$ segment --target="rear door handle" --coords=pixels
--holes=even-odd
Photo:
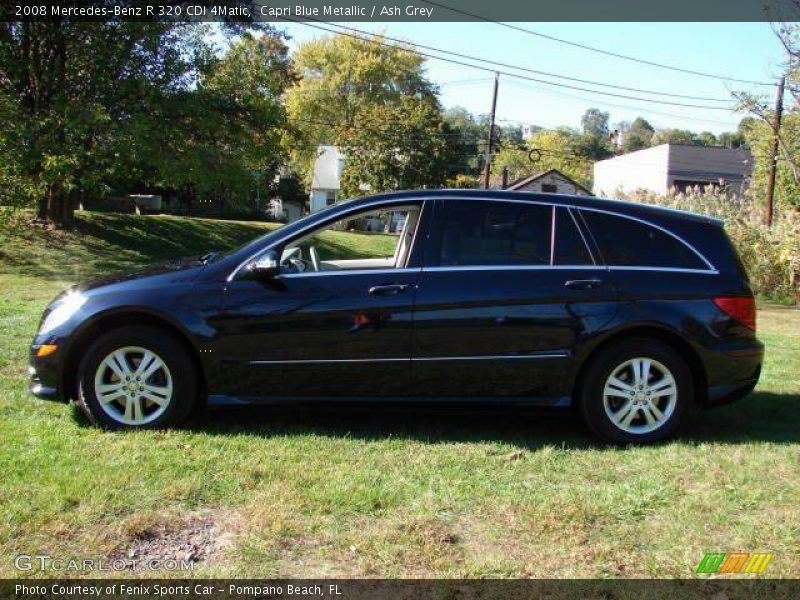
[[[410,286],[407,284],[392,284],[388,285],[380,285],[369,288],[368,292],[372,295],[395,295],[402,292],[406,290]]]
[[[594,278],[595,279],[570,280],[566,281],[564,285],[567,289],[583,290],[596,289],[602,285],[602,280]]]

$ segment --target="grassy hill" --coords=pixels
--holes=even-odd
[[[232,249],[279,226],[269,223],[229,221],[169,216],[141,216],[91,212],[76,212],[76,231],[47,230],[30,224],[32,214],[24,210],[10,217],[0,218],[0,273],[24,275],[54,279],[77,281],[85,278],[138,268],[150,263],[182,256],[200,255],[209,251]]]
[[[71,281],[77,281],[110,273],[134,270],[148,264],[184,256],[201,255],[210,251],[233,249],[280,226],[274,223],[234,221],[160,215],[154,216],[140,216],[82,211],[76,213],[76,226],[74,231],[47,230],[31,224],[32,213],[23,210],[9,218],[0,218],[0,274],[15,274]],[[362,232],[326,231],[316,245],[323,259],[328,255],[359,257],[392,255],[397,238],[392,235]]]

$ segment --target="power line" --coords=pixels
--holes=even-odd
[[[481,83],[485,83],[493,80],[490,78],[473,78],[469,79],[466,79],[442,82],[435,84],[439,86],[458,85],[472,84]]]
[[[731,108],[724,107],[682,103],[665,100],[645,98],[589,89],[568,84],[557,83],[515,73],[472,64],[458,60],[434,55],[407,47],[402,47],[372,39],[365,38],[360,35],[337,30],[322,26],[283,17],[284,20],[288,20],[305,26],[359,40],[364,42],[391,48],[397,48],[423,57],[442,61],[488,72],[497,72],[505,76],[555,87],[577,90],[589,93],[656,104],[708,110],[719,110],[731,112]],[[341,26],[335,25],[344,29],[349,29]]]
[[[497,72],[496,68],[483,67],[457,60],[429,54],[415,49],[420,48],[443,54],[473,61],[587,84],[660,96],[721,102],[730,102],[730,99],[725,99],[685,95],[641,89],[555,74],[526,67],[491,60],[400,39],[385,35],[377,36],[403,45],[404,50],[429,58],[469,67],[488,72]],[[685,107],[715,110],[732,110],[728,107],[689,104],[658,99],[639,97],[586,88],[568,84],[549,81],[506,71],[498,71],[504,75],[536,82],[541,84],[565,88],[626,99]],[[388,47],[398,47],[394,44],[388,44],[372,38],[375,34],[353,27],[315,20],[313,21],[339,28],[335,30],[285,17],[284,19],[310,27]],[[404,47],[410,45],[415,48]],[[347,31],[359,34],[346,33]]]
[[[289,123],[305,123],[325,126],[335,128],[342,126],[342,123],[337,122],[306,118],[289,118]],[[396,133],[396,129],[389,128],[380,130],[375,133],[382,134],[388,134],[387,139],[391,136],[397,139],[410,139],[412,138],[427,139],[431,137],[426,134],[417,134],[409,135]],[[463,132],[440,132],[436,135],[443,137],[449,137],[456,138],[461,137],[466,140],[469,137]]]
[[[418,132],[402,133],[392,129],[384,129],[373,132],[372,139],[379,139],[386,143],[393,144],[426,142],[437,137],[442,139],[445,143],[465,147],[472,145],[479,147],[486,142],[476,138],[472,138],[464,132],[439,132],[434,136]],[[288,144],[288,148],[299,150],[314,150],[323,144],[311,141],[299,141]],[[290,119],[290,123],[307,123],[332,127],[339,127],[336,123],[311,119],[304,118],[300,119]],[[342,148],[368,148],[365,144],[344,141],[333,145]],[[477,154],[478,158],[484,154]]]
[[[603,106],[636,111],[644,114],[660,116],[706,124],[712,124],[721,125],[735,129],[737,125],[728,122],[711,119],[705,119],[689,117],[673,113],[660,111],[649,108],[615,103],[603,100],[592,99],[558,91],[544,89],[531,85],[520,82],[510,81],[508,84],[521,89],[540,92],[592,103]]]
[[[605,50],[538,32],[516,25],[498,21],[453,7],[435,2],[431,0],[419,0],[419,1],[475,19],[491,23],[527,34],[586,50],[629,61],[692,75],[725,81],[743,83],[762,86],[774,86],[776,83],[733,78],[664,64]]]
[[[576,82],[622,90],[661,96],[695,100],[719,102],[731,102],[731,98],[719,98],[700,96],[695,96],[649,90],[584,79],[533,69],[528,67],[511,64],[460,53],[414,42],[410,42],[383,34],[379,35],[383,38],[401,44],[412,44],[413,46],[445,54],[498,66]],[[330,23],[338,28],[347,29],[365,35],[370,35],[370,33],[353,27]]]

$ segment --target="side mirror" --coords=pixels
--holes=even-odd
[[[280,262],[277,253],[271,250],[263,254],[249,265],[248,270],[255,276],[260,279],[268,279],[274,277],[279,274],[280,266]]]

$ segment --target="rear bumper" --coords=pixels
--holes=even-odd
[[[757,375],[755,378],[735,384],[715,386],[709,389],[708,394],[707,407],[713,407],[720,406],[734,402],[743,398],[749,394],[754,389],[758,382],[759,378]]]
[[[709,385],[704,405],[710,407],[719,406],[739,400],[748,395],[756,386],[760,377],[764,355],[764,345],[756,340],[749,347],[719,353],[711,363],[714,367],[712,372],[709,372]]]

